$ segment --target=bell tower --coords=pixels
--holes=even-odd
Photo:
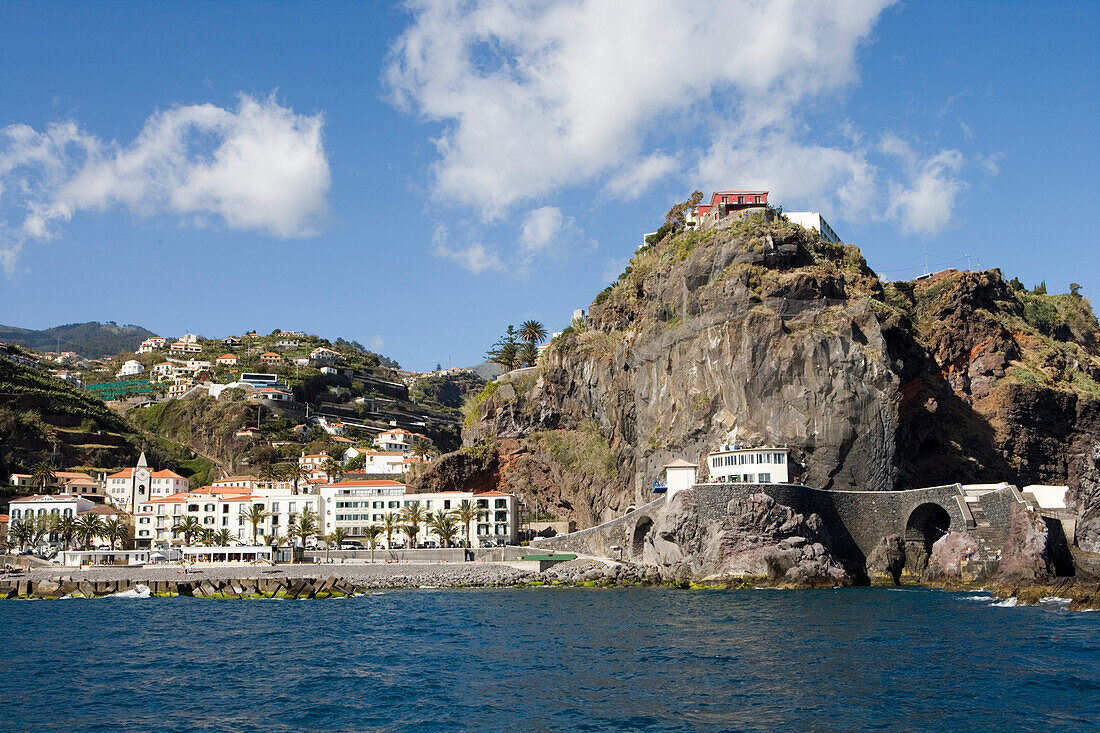
[[[144,451],[142,451],[137,464],[132,474],[132,478],[130,504],[130,511],[136,513],[139,502],[144,501],[149,499],[151,495],[151,473],[149,469]]]

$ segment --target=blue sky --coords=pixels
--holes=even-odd
[[[507,324],[534,318],[557,330],[619,272],[644,232],[656,229],[669,205],[697,189],[766,187],[787,210],[816,209],[886,277],[903,278],[967,260],[1064,292],[1073,280],[1091,297],[1100,285],[1100,254],[1095,242],[1100,6],[1094,3],[827,3],[700,6],[688,17],[675,4],[635,3],[627,14],[615,3],[508,4],[212,3],[0,4],[0,323],[37,328],[89,319],[137,323],[169,337],[190,331],[216,336],[278,327],[358,340],[416,369],[477,363]]]

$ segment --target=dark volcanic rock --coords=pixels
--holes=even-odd
[[[1013,504],[1010,517],[1010,531],[1003,550],[997,580],[1007,584],[1033,583],[1038,584],[1049,582],[1055,574],[1054,564],[1049,547],[1049,531],[1043,519],[1037,512],[1029,511],[1017,504]]]
[[[1094,443],[1082,459],[1083,468],[1076,482],[1071,482],[1070,503],[1072,508],[1080,514],[1076,530],[1076,540],[1079,547],[1086,551],[1100,553],[1100,443]]]
[[[949,532],[934,543],[925,572],[924,579],[931,582],[954,581],[974,581],[977,577],[975,566],[981,560],[976,540],[966,532]]]
[[[903,539],[900,535],[894,534],[882,538],[867,559],[866,564],[866,571],[869,582],[873,585],[895,585],[899,584],[906,558]]]
[[[676,495],[657,518],[643,554],[644,563],[656,565],[665,577],[695,580],[721,580],[740,579],[794,586],[851,585],[852,579],[831,553],[829,537],[820,518],[814,514],[804,516],[762,494],[755,494],[743,500],[734,500],[729,503],[726,514],[716,521],[705,521],[700,518],[689,491]]]

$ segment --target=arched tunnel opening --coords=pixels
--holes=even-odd
[[[640,558],[643,552],[646,538],[653,526],[653,520],[647,516],[639,519],[634,529],[631,547],[631,556],[634,558]]]
[[[949,513],[941,505],[934,503],[926,503],[918,506],[912,511],[907,520],[904,533],[907,568],[916,572],[922,572],[927,563],[932,551],[933,544],[946,534],[950,528],[951,520]]]

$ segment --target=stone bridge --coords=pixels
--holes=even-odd
[[[894,534],[902,536],[908,545],[922,545],[925,553],[930,552],[932,543],[949,531],[967,531],[976,536],[985,557],[994,557],[1002,547],[1008,531],[1011,505],[1024,500],[1014,487],[1007,486],[989,491],[968,501],[960,484],[900,491],[841,491],[817,489],[793,484],[723,484],[696,484],[690,488],[701,520],[714,521],[725,515],[730,501],[761,492],[804,515],[818,514],[827,527],[836,557],[864,566],[868,556],[883,537]],[[609,522],[589,529],[536,541],[538,548],[581,553],[618,559],[640,561],[646,538],[667,499],[662,497]]]

